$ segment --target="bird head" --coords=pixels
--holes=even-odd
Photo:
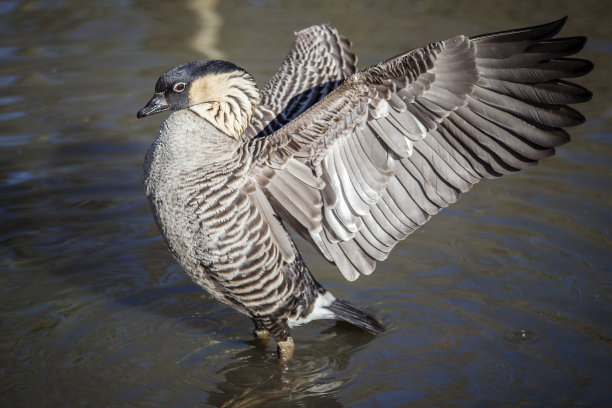
[[[155,93],[149,102],[136,115],[140,118],[168,110],[176,110],[189,109],[210,122],[220,130],[233,138],[239,138],[246,128],[259,102],[259,91],[251,75],[243,69],[230,62],[218,60],[203,60],[188,63],[178,66],[161,75],[155,86]]]

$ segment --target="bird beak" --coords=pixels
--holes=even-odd
[[[163,93],[155,93],[151,99],[137,114],[137,119],[168,110],[170,107]]]

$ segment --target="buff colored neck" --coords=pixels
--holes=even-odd
[[[250,75],[244,72],[233,72],[206,76],[193,82],[190,91],[190,98],[195,104],[189,107],[190,110],[208,121],[223,133],[238,140],[246,129],[259,102],[260,94],[254,81]]]

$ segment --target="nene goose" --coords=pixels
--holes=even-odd
[[[377,261],[384,260],[395,245],[483,178],[494,178],[524,169],[554,154],[554,148],[570,140],[563,128],[583,123],[583,116],[566,105],[590,100],[591,92],[560,78],[581,77],[592,69],[590,61],[565,58],[580,51],[587,40],[583,37],[553,38],[565,24],[565,18],[549,24],[471,37],[458,36],[406,52],[356,73],[356,58],[350,49],[350,42],[329,25],[313,26],[297,33],[293,46],[281,67],[260,93],[250,73],[230,62],[215,60],[191,62],[172,69],[159,77],[153,98],[136,114],[139,118],[172,109],[146,155],[144,186],[157,224],[169,248],[191,279],[220,301],[251,317],[255,324],[255,334],[262,337],[271,335],[277,342],[280,359],[290,359],[295,347],[289,328],[316,319],[342,319],[375,334],[384,331],[381,322],[345,301],[336,298],[314,279],[284,226],[290,226],[308,241],[349,280],[372,273]]]

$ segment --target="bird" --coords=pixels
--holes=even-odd
[[[296,350],[290,328],[318,319],[343,320],[375,335],[384,332],[382,321],[326,290],[312,275],[289,233],[289,228],[308,242],[349,281],[373,272],[377,263],[385,260],[393,247],[483,179],[493,179],[525,169],[554,154],[555,148],[571,140],[565,128],[584,123],[584,116],[567,105],[589,101],[592,92],[566,80],[586,75],[594,66],[587,59],[567,58],[583,49],[586,37],[556,37],[566,22],[567,17],[547,24],[475,36],[460,35],[405,52],[358,72],[350,41],[329,25],[312,26],[296,33],[292,49],[268,83],[260,91],[250,73],[233,63],[220,60],[196,60],[173,68],[158,77],[152,99],[136,114],[140,118],[171,110],[144,158],[144,187],[154,219],[172,255],[192,280],[218,300],[253,319],[255,336],[276,341],[279,360],[289,361]]]

